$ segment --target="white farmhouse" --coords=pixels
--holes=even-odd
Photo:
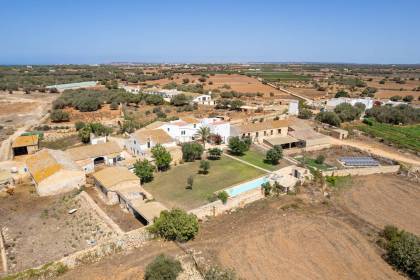
[[[127,140],[126,145],[127,150],[134,156],[145,156],[149,150],[158,144],[160,144],[166,148],[176,147],[176,141],[167,133],[161,129],[140,129],[131,134],[129,139]]]
[[[187,142],[194,141],[197,135],[197,131],[202,125],[198,119],[191,117],[185,117],[178,120],[172,121],[159,127],[167,133],[178,142],[183,143]]]
[[[374,101],[373,99],[367,98],[351,98],[341,97],[339,98],[333,98],[328,100],[326,104],[326,109],[333,109],[338,105],[343,103],[347,103],[352,105],[353,106],[357,103],[361,103],[365,105],[366,109],[370,109],[373,107]]]
[[[212,100],[211,95],[206,94],[202,94],[202,95],[197,96],[193,98],[192,102],[202,105],[214,105],[214,101]]]
[[[228,143],[227,142],[230,136],[230,123],[223,120],[219,118],[203,118],[205,119],[201,119],[201,125],[209,127],[212,134],[220,135],[224,143]]]

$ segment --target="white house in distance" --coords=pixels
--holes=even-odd
[[[141,91],[141,90],[140,86],[136,85],[124,85],[119,88],[121,88],[128,92],[135,94],[139,94]]]
[[[126,143],[126,147],[129,152],[133,155],[138,156],[145,156],[149,150],[158,144],[160,144],[166,148],[176,147],[176,141],[167,133],[161,129],[140,129],[131,134],[129,138]]]
[[[333,109],[338,105],[343,103],[347,103],[352,105],[353,106],[357,103],[361,103],[365,105],[366,108],[364,109],[370,109],[372,108],[374,104],[374,100],[370,98],[350,98],[342,97],[338,98],[334,98],[327,100],[326,105],[326,110]]]
[[[193,98],[192,102],[202,105],[214,105],[214,101],[212,100],[211,95],[207,94],[204,94],[197,96]]]

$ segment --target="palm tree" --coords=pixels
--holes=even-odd
[[[210,136],[211,132],[209,127],[203,126],[198,129],[197,134],[200,138],[200,139],[203,143],[203,146],[205,150],[205,144],[208,139]]]

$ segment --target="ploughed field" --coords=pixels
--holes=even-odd
[[[345,192],[343,192],[339,198],[340,203],[345,209],[379,228],[383,228],[386,225],[391,224],[400,228],[418,235],[420,234],[420,184],[417,182],[411,182],[400,177],[393,175],[380,174],[353,178],[353,182],[351,188]]]

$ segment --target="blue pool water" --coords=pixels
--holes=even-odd
[[[238,195],[242,193],[253,189],[260,188],[263,183],[268,182],[268,178],[265,176],[256,179],[230,188],[226,190],[226,191],[230,197],[233,197]]]

